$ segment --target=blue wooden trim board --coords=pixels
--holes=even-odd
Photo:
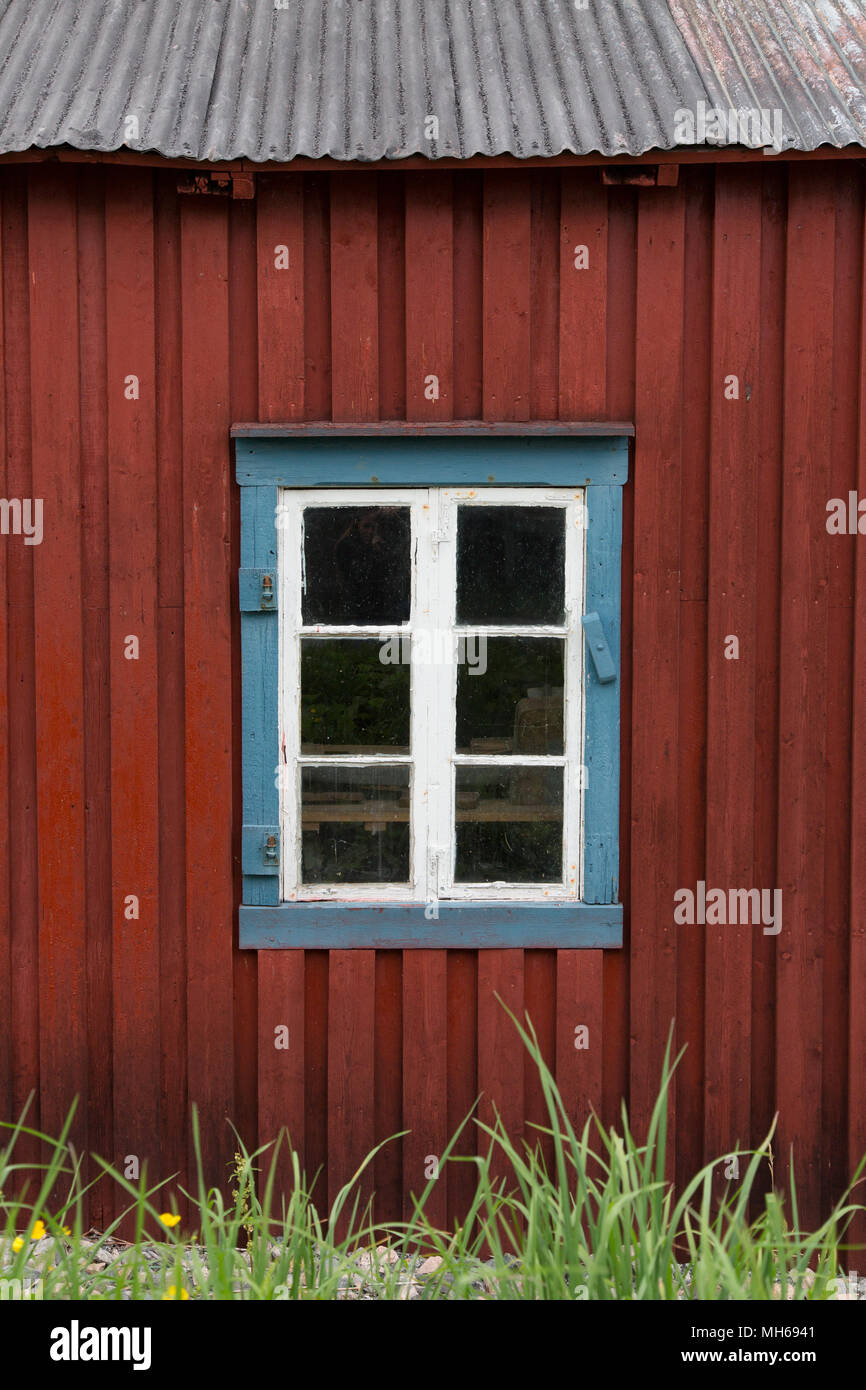
[[[554,486],[623,485],[627,479],[628,438],[578,438],[563,436],[482,438],[461,436],[414,439],[363,436],[356,438],[236,438],[236,479],[241,486],[266,485],[285,487],[434,486]]]
[[[623,437],[559,435],[414,437],[357,435],[330,437],[245,435],[236,430],[236,478],[241,487],[241,572],[239,576],[242,658],[243,904],[240,909],[240,946],[248,948],[610,948],[622,945],[622,908],[619,904],[619,788],[622,487],[627,480],[628,438]],[[586,489],[585,639],[594,644],[584,660],[584,836],[583,899],[582,903],[501,901],[440,901],[436,918],[428,918],[423,904],[327,902],[281,903],[279,899],[279,770],[277,563],[277,504],[279,487],[351,487],[566,486]]]
[[[559,903],[461,902],[440,901],[437,918],[426,918],[424,904],[283,903],[276,907],[240,907],[240,946],[254,948],[413,948],[606,948],[622,946],[622,906]]]

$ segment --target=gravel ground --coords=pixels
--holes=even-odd
[[[201,1279],[207,1277],[207,1252],[205,1247],[187,1244],[178,1248],[181,1256],[181,1276],[177,1278],[178,1247],[146,1243],[137,1249],[131,1243],[91,1230],[81,1241],[81,1284],[90,1298],[115,1297],[119,1279],[122,1284],[121,1299],[130,1300],[137,1285],[140,1300],[163,1299],[169,1286],[180,1282],[191,1300],[209,1295],[199,1287]],[[353,1268],[339,1279],[336,1299],[377,1301],[384,1296],[410,1301],[427,1298],[448,1299],[454,1284],[453,1275],[442,1271],[443,1260],[437,1256],[407,1259],[382,1244],[374,1251],[359,1251],[353,1259]],[[25,1268],[19,1272],[25,1296],[29,1285],[38,1289],[38,1281],[47,1277],[57,1255],[53,1237],[32,1242]],[[493,1259],[472,1265],[471,1296],[484,1300],[494,1296],[497,1266]],[[866,1301],[866,1280],[861,1280],[859,1290],[850,1281],[844,1289],[837,1285],[836,1299]],[[0,1240],[0,1278],[12,1265],[13,1255],[8,1243]],[[73,1291],[59,1283],[52,1291],[52,1297],[73,1297]],[[514,1256],[506,1257],[516,1284],[519,1280],[519,1263]],[[785,1296],[790,1301],[795,1293],[795,1280],[790,1276]],[[281,1254],[279,1245],[273,1245],[270,1252],[275,1261]],[[244,1280],[234,1282],[235,1293],[243,1294]],[[782,1298],[781,1283],[774,1286],[774,1298]],[[691,1281],[688,1271],[681,1267],[687,1287]],[[807,1274],[804,1282],[811,1285],[815,1275]],[[238,1251],[237,1256],[246,1264],[246,1253]]]

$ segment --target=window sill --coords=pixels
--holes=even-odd
[[[619,904],[475,901],[439,902],[438,919],[425,917],[425,904],[384,904],[330,901],[239,907],[240,947],[250,949],[368,949],[447,948],[606,949],[622,947],[623,907]]]

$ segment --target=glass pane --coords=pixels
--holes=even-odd
[[[407,883],[410,879],[410,768],[381,764],[365,767],[303,767],[301,774],[302,833],[302,883]]]
[[[301,750],[303,754],[332,753],[408,753],[410,741],[410,664],[393,658],[408,655],[409,641],[360,638],[304,638],[301,643]]]
[[[455,883],[488,883],[496,881],[523,883],[562,882],[563,865],[563,768],[511,767],[458,767],[456,773],[456,842]]]
[[[302,615],[304,624],[399,624],[409,620],[411,597],[411,524],[409,507],[359,507],[317,507],[304,509],[304,590],[302,600]]]
[[[458,507],[457,538],[457,623],[462,624],[560,624],[564,622],[565,508],[555,507],[483,506],[467,505]]]
[[[456,748],[459,753],[491,754],[521,753],[540,755],[563,754],[564,638],[488,637],[481,636],[465,642],[466,650],[458,664],[457,689]]]

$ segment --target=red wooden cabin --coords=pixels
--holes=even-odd
[[[91,7],[71,23],[64,9],[11,0],[0,20],[0,342],[4,499],[42,499],[42,543],[29,545],[9,506],[0,551],[0,1115],[12,1120],[35,1092],[31,1120],[56,1133],[77,1095],[76,1144],[120,1164],[129,1153],[146,1157],[150,1177],[190,1172],[192,1104],[198,1106],[207,1172],[219,1181],[236,1146],[229,1118],[251,1146],[287,1125],[324,1202],[379,1140],[405,1129],[375,1160],[376,1213],[398,1217],[478,1095],[518,1135],[544,1119],[540,1083],[495,995],[534,1024],[575,1124],[595,1109],[612,1124],[624,1099],[639,1132],[655,1099],[669,1027],[684,1052],[672,1093],[672,1141],[680,1180],[710,1158],[762,1140],[778,1110],[777,1172],[792,1146],[804,1219],[814,1222],[842,1192],[866,1147],[866,519],[862,377],[866,33],[836,4],[756,2],[751,33],[684,0],[667,0],[652,23],[629,6],[534,3],[448,7],[411,0],[306,7],[197,0]],[[532,425],[634,427],[622,504],[619,851],[622,946],[242,949],[241,499],[231,429],[244,424],[365,426],[373,440],[412,425]],[[782,930],[676,922],[674,894],[698,886],[782,891]],[[430,1201],[434,1220],[459,1220],[472,1180],[466,1165],[445,1170]],[[721,121],[744,106],[781,115],[777,144]],[[98,1187],[89,1216],[107,1222],[113,1197]],[[855,524],[831,529],[833,498]]]

